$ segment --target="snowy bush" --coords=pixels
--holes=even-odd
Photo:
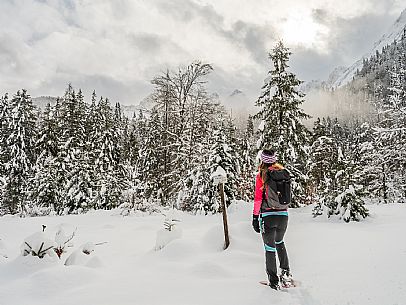
[[[72,247],[73,246],[73,242],[72,241],[76,233],[77,228],[72,228],[71,226],[67,225],[60,225],[57,232],[56,231],[55,240],[56,244],[57,244],[54,250],[58,257],[61,258],[62,254],[66,253],[68,247]]]
[[[102,265],[100,259],[94,254],[95,246],[97,245],[91,242],[87,242],[89,243],[86,243],[81,246],[68,257],[65,262],[65,266],[70,266],[75,265],[91,267],[98,267]]]
[[[24,256],[30,255],[35,256],[42,258],[46,255],[53,257],[56,255],[54,249],[57,245],[56,242],[49,239],[44,232],[38,232],[33,234],[26,238],[21,246],[21,254]]]
[[[172,241],[176,239],[178,239],[182,237],[182,232],[181,228],[177,227],[173,227],[170,231],[165,228],[158,231],[156,241],[155,250],[159,250],[163,248]]]
[[[29,255],[36,256],[43,258],[47,254],[52,257],[58,256],[56,257],[60,258],[65,253],[67,252],[67,248],[73,246],[72,240],[76,233],[76,228],[70,225],[66,224],[62,224],[58,226],[55,236],[55,240],[53,241],[44,233],[46,226],[43,226],[43,232],[38,232],[26,238],[23,243],[21,247],[22,255],[25,256]]]
[[[164,229],[162,229],[157,232],[157,236],[156,241],[155,250],[159,250],[163,248],[172,241],[176,239],[178,239],[182,237],[182,230],[175,224],[180,221],[178,220],[173,217],[174,211],[175,210],[172,210],[165,219],[164,224]]]
[[[210,169],[208,166],[198,165],[186,175],[183,182],[184,186],[183,190],[178,193],[178,200],[177,200],[179,208],[188,211],[204,214],[215,213],[219,208],[217,197],[217,190],[215,186],[213,186],[210,176]]]
[[[358,221],[368,216],[368,210],[365,208],[364,203],[359,194],[359,192],[362,186],[357,186],[349,185],[349,187],[343,192],[337,196],[335,200],[338,205],[337,209],[337,214],[346,222],[354,221]]]
[[[24,212],[21,214],[24,216],[28,216],[32,217],[41,216],[55,215],[56,213],[52,207],[36,205],[36,204],[32,202],[28,202],[30,203],[24,205]]]
[[[121,210],[120,214],[124,216],[128,216],[134,212],[136,211],[145,212],[149,214],[158,213],[160,213],[159,204],[158,200],[155,201],[151,199],[152,200],[148,200],[144,198],[135,197],[137,196],[133,192],[131,196],[129,196],[127,192],[127,196],[125,202],[119,206],[120,211]]]

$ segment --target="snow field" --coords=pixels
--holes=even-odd
[[[285,304],[289,305],[304,304],[353,304],[400,305],[406,302],[405,278],[406,264],[406,246],[402,236],[405,229],[406,207],[401,205],[369,206],[373,217],[360,223],[348,223],[311,217],[311,207],[291,210],[289,227],[285,238],[294,277],[302,282],[302,287],[291,290],[287,293],[274,291],[257,283],[265,279],[264,254],[261,238],[251,228],[251,204],[241,202],[230,207],[228,212],[231,238],[231,246],[223,252],[223,232],[221,215],[207,216],[195,216],[177,212],[176,218],[182,221],[177,225],[182,231],[181,236],[171,241],[160,250],[155,251],[157,232],[161,231],[165,215],[144,215],[123,217],[116,211],[97,211],[82,215],[22,219],[8,216],[0,218],[0,236],[2,243],[2,252],[6,252],[8,259],[0,257],[0,305],[73,304],[123,305],[130,304],[183,304],[187,305],[202,304]],[[42,229],[42,224],[47,225],[46,233],[52,240],[61,223],[78,228],[73,243],[61,260],[45,256],[42,260],[33,256],[20,257],[20,245],[26,237]],[[95,247],[91,255],[98,258],[100,264],[91,266],[76,265],[68,266],[63,265],[68,256],[87,242],[106,243]]]

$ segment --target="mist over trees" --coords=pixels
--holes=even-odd
[[[332,215],[340,214],[352,215],[355,211],[361,214],[366,213],[353,206],[358,199],[370,200],[383,203],[397,202],[406,203],[405,164],[405,157],[406,140],[405,136],[406,110],[406,38],[405,30],[400,39],[384,47],[381,51],[377,51],[372,57],[364,59],[362,69],[357,72],[353,80],[342,88],[325,91],[324,95],[339,100],[347,96],[345,107],[336,110],[336,117],[331,116],[317,119],[314,124],[313,141],[310,160],[312,165],[309,169],[309,177],[312,182],[317,203],[313,212],[315,216],[326,212]],[[337,182],[342,184],[341,192],[344,196],[336,197]],[[337,202],[342,205],[341,212],[337,207]],[[343,172],[349,176],[342,180]],[[319,168],[329,169],[321,172]],[[331,196],[337,198],[332,201]],[[351,199],[346,200],[345,195]],[[314,165],[320,162],[320,166]]]

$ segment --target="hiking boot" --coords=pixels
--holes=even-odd
[[[276,290],[280,290],[280,286],[278,282],[276,283],[269,283],[269,285],[272,289]]]
[[[281,270],[281,274],[279,277],[281,284],[282,287],[290,287],[294,286],[293,281],[293,279],[289,269],[283,269]]]

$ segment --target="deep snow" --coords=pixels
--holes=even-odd
[[[181,233],[161,250],[156,251],[157,233],[162,229],[165,216],[140,214],[123,217],[116,211],[96,211],[83,215],[25,218],[7,216],[0,218],[1,252],[9,257],[0,256],[0,305],[94,304],[101,305],[149,304],[206,305],[219,304],[248,305],[275,304],[292,304],[323,305],[335,304],[406,305],[406,244],[403,237],[406,227],[406,205],[389,205],[369,206],[372,217],[360,223],[347,223],[323,218],[313,219],[311,215],[311,207],[290,210],[290,224],[285,238],[294,277],[302,282],[302,287],[279,293],[257,283],[265,279],[263,246],[260,236],[251,229],[251,204],[241,202],[230,207],[228,212],[231,238],[231,245],[226,251],[222,250],[223,236],[221,215],[207,216],[195,216],[177,212],[175,218],[182,220],[177,225]],[[30,256],[20,257],[20,247],[26,237],[42,229],[43,224],[47,225],[46,234],[53,239],[61,225],[78,228],[73,241],[74,245],[61,259],[45,256],[43,260]],[[73,252],[81,250],[87,242],[98,243],[91,254],[97,264],[77,264],[65,266],[64,262]]]

